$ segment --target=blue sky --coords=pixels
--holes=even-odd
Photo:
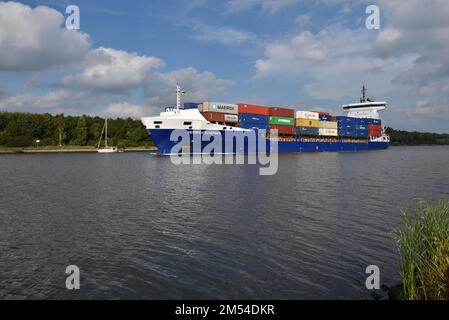
[[[298,109],[321,109],[341,114],[339,105],[359,99],[362,84],[368,85],[369,94],[378,100],[388,100],[390,107],[383,116],[387,125],[410,130],[449,131],[449,85],[449,60],[446,56],[449,41],[448,2],[443,0],[429,0],[425,6],[422,1],[381,0],[376,2],[381,11],[381,30],[368,30],[365,25],[367,1],[319,0],[248,0],[136,1],[42,1],[0,2],[0,110],[139,117],[157,113],[165,106],[174,104],[174,86],[178,80],[188,92],[186,99],[192,101],[219,100],[294,107]],[[64,29],[65,9],[70,3],[80,7],[81,27],[79,31]]]

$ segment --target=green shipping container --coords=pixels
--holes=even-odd
[[[272,125],[279,125],[294,126],[294,122],[295,122],[294,118],[285,117],[277,116],[270,116],[269,119],[269,124]]]

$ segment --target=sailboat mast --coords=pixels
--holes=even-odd
[[[105,128],[105,148],[106,148],[108,147],[107,142],[107,133],[108,135],[107,125],[108,121],[107,123],[107,119],[106,117]]]

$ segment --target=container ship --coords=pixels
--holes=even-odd
[[[296,110],[291,108],[273,107],[241,103],[235,104],[215,102],[187,103],[182,103],[183,91],[179,84],[176,91],[177,105],[173,108],[168,108],[158,116],[142,118],[142,122],[156,146],[160,155],[167,155],[172,154],[175,146],[179,141],[172,141],[171,136],[174,130],[186,130],[190,136],[189,141],[183,144],[181,153],[202,153],[212,136],[220,135],[223,146],[220,152],[215,149],[215,153],[248,153],[256,150],[250,149],[248,139],[244,145],[237,145],[231,141],[232,149],[224,148],[229,145],[230,140],[239,135],[255,137],[257,146],[265,144],[265,150],[282,153],[305,152],[347,152],[388,149],[390,142],[390,138],[386,133],[378,112],[386,109],[388,103],[376,101],[366,98],[366,89],[363,85],[362,97],[358,103],[343,105],[342,109],[346,112],[346,116],[334,116],[326,112]],[[200,148],[197,147],[200,139]]]

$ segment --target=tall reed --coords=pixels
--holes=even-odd
[[[400,269],[403,285],[402,298],[409,300],[434,300],[449,299],[449,200],[443,200],[435,202],[418,201],[414,210],[402,209],[403,227],[394,231],[399,253]]]

